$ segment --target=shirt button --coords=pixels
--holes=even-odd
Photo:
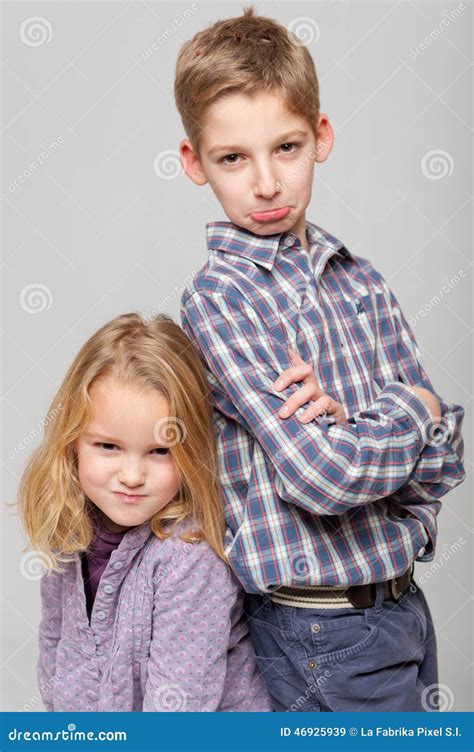
[[[425,549],[423,546],[418,552],[418,557],[420,557],[425,553]]]
[[[311,625],[311,629],[313,633],[319,633],[320,631],[320,625],[316,623]]]
[[[109,584],[106,584],[103,589],[104,589],[104,592],[109,594],[113,592],[114,590],[113,586]]]
[[[101,620],[101,621],[105,619],[106,617],[104,611],[98,611],[97,614],[97,618]]]
[[[288,248],[294,245],[294,238],[290,236],[287,236],[284,241],[284,245]]]
[[[101,637],[98,635],[94,635],[94,640],[97,646],[98,645],[101,643]]]

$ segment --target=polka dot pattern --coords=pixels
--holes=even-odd
[[[146,712],[237,711],[272,711],[272,704],[257,666],[243,611],[244,591],[229,567],[217,556],[206,542],[187,543],[179,537],[191,525],[189,520],[177,526],[168,540],[158,540],[147,523],[128,531],[112,554],[100,581],[89,622],[79,553],[62,574],[52,572],[41,579],[42,616],[39,635],[38,683],[46,709],[50,711],[142,711]]]

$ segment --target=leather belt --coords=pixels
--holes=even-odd
[[[272,592],[271,599],[278,603],[309,608],[314,608],[313,602],[317,601],[318,606],[327,606],[333,608],[344,607],[344,603],[350,603],[353,608],[367,608],[375,605],[376,589],[376,582],[362,585],[355,585],[344,588],[328,587],[316,587],[304,588],[283,586]],[[408,570],[401,575],[383,582],[383,588],[384,600],[391,599],[397,601],[410,585],[414,568],[413,563]]]

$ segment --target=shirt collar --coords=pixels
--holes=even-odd
[[[288,232],[265,236],[259,236],[244,228],[240,227],[229,221],[208,222],[206,227],[208,248],[233,253],[250,260],[269,270],[273,267],[278,250],[288,247],[289,239],[298,240],[295,234]],[[352,256],[341,241],[313,223],[306,221],[306,233],[310,246],[315,246],[322,251],[330,251],[329,256],[336,252],[343,256]]]

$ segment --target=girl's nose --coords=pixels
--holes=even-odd
[[[120,469],[118,476],[119,482],[129,487],[135,487],[143,484],[145,480],[145,474],[139,463],[128,462],[124,464]]]

